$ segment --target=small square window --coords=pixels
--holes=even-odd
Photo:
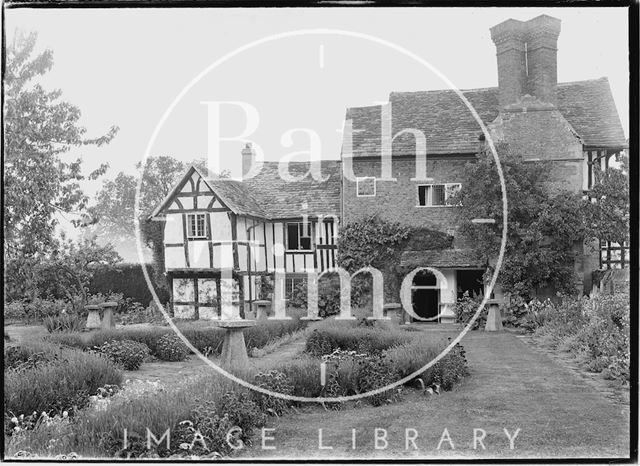
[[[188,239],[192,239],[205,238],[207,237],[205,215],[207,214],[189,214],[187,217],[187,235]]]
[[[356,179],[357,189],[357,197],[376,197],[376,177],[364,177]]]

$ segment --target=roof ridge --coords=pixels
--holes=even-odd
[[[447,92],[455,92],[455,89],[448,88],[450,89],[433,89],[410,91],[394,91],[390,92],[389,96],[401,94],[425,94]],[[560,82],[556,85],[562,86],[585,83],[589,82],[606,81],[608,82],[608,77],[604,76],[603,77],[590,79]],[[460,92],[477,92],[499,90],[498,86],[494,86],[490,87],[486,87],[462,89],[459,89]],[[365,107],[348,107],[351,108],[364,108],[375,107],[373,106],[369,106]]]

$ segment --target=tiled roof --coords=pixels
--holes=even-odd
[[[427,153],[436,154],[477,153],[479,146],[478,136],[483,132],[465,104],[453,90],[412,92],[391,92],[389,99],[392,111],[392,135],[406,128],[417,128],[425,134],[427,142]],[[625,145],[625,138],[607,78],[558,84],[558,108],[582,139],[585,145],[603,147],[620,147]],[[380,156],[382,106],[348,108],[346,116],[353,120],[352,148],[354,156]],[[499,113],[498,88],[461,90],[485,124],[491,123]],[[393,155],[415,153],[415,138],[408,133],[397,137],[393,144]]]
[[[214,192],[218,194],[228,207],[237,213],[267,219],[279,219],[300,217],[305,214],[312,216],[340,215],[340,201],[341,173],[339,161],[321,161],[321,174],[325,181],[317,181],[310,175],[299,181],[287,181],[279,174],[279,162],[264,162],[263,168],[257,176],[242,182],[220,179],[206,179]],[[288,173],[293,177],[300,177],[306,173],[309,168],[309,163],[303,162],[288,162]]]
[[[401,257],[400,266],[409,268],[422,267],[453,267],[460,268],[483,267],[484,265],[482,261],[472,249],[443,249],[440,250],[406,251],[402,253]]]

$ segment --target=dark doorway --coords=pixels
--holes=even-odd
[[[439,310],[439,290],[436,288],[437,284],[437,277],[428,271],[420,271],[413,279],[412,302],[414,311],[420,318],[429,318],[434,319],[426,322],[438,322],[435,318],[438,314]],[[423,287],[430,287],[428,288],[421,288]],[[418,319],[416,322],[420,322]]]
[[[484,292],[483,278],[484,270],[457,270],[457,298],[461,299],[465,291],[468,291],[470,296],[478,295]]]

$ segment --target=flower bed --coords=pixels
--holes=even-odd
[[[89,349],[102,346],[104,343],[119,340],[132,340],[144,344],[149,348],[152,355],[162,360],[180,360],[175,358],[174,352],[165,350],[168,335],[174,335],[173,329],[165,327],[131,328],[125,327],[111,330],[101,330],[90,334],[72,333],[50,335],[46,337],[48,341],[81,349]],[[255,327],[251,327],[244,330],[245,343],[248,350],[263,347],[273,340],[306,327],[306,321],[295,318],[290,320],[282,321],[269,320],[260,322]],[[208,355],[217,355],[221,353],[225,330],[215,327],[203,327],[201,322],[182,324],[178,326],[183,335],[202,353]]]

